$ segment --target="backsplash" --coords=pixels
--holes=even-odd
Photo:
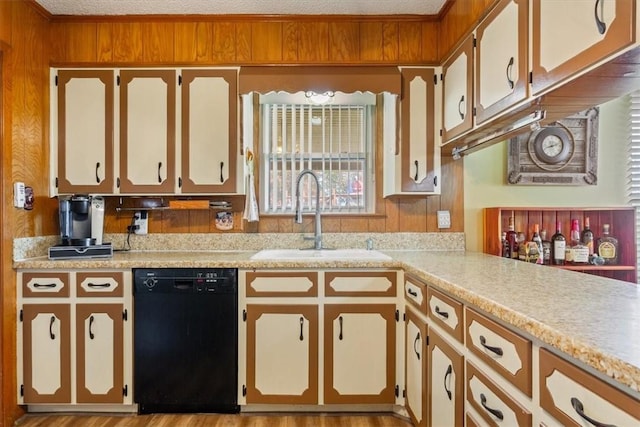
[[[130,249],[136,251],[238,251],[242,250],[255,251],[267,248],[304,248],[312,246],[312,242],[303,240],[303,234],[295,233],[235,233],[231,234],[191,233],[178,233],[174,234],[151,234],[142,236],[134,235],[129,236]],[[366,243],[369,238],[373,241],[373,249],[388,250],[428,250],[441,251],[464,250],[465,240],[464,233],[456,232],[454,233],[323,233],[323,244],[329,248],[366,248]],[[13,239],[13,261],[37,257],[46,256],[48,248],[58,243],[59,236],[45,236]],[[115,251],[127,249],[127,234],[105,234],[104,241],[111,242]]]

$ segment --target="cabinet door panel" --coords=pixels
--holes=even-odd
[[[71,403],[71,378],[70,371],[71,367],[70,346],[70,312],[69,305],[39,304],[25,304],[23,308],[23,335],[24,403]]]
[[[120,159],[121,193],[170,193],[174,192],[175,174],[175,141],[176,101],[175,72],[171,70],[122,70],[121,75],[120,116]]]
[[[119,304],[81,304],[76,307],[77,341],[77,403],[121,403],[123,399],[122,391],[124,382],[123,373],[123,306]]]
[[[443,142],[448,142],[453,138],[464,133],[472,128],[473,86],[472,80],[473,76],[473,36],[469,36],[450,58],[443,66],[444,83],[443,88]]]
[[[414,426],[418,426],[423,427],[427,425],[427,386],[428,376],[427,363],[428,353],[425,351],[427,339],[427,324],[410,310],[406,311],[405,340],[405,363],[406,407]]]
[[[430,426],[459,426],[463,424],[464,412],[464,394],[463,357],[431,328],[429,335],[429,393],[430,398],[429,407]]]
[[[237,70],[183,70],[182,99],[182,138],[181,142],[182,158],[182,192],[236,192],[237,112]]]

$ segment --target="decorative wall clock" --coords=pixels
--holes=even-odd
[[[597,185],[598,122],[599,110],[595,107],[542,127],[538,130],[522,134],[509,140],[508,155],[508,171],[507,180],[508,184],[531,185]]]

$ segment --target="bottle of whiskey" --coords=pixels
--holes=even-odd
[[[539,224],[534,224],[534,229],[531,240],[534,244],[530,251],[530,257],[531,255],[530,261],[539,264],[543,264],[543,248],[542,241],[541,237],[539,233]]]
[[[508,229],[506,233],[506,238],[509,244],[510,248],[510,254],[513,259],[518,259],[518,249],[517,234],[515,230],[514,221],[513,216],[509,216]]]
[[[551,241],[547,240],[547,231],[545,230],[541,230],[540,232],[540,236],[542,240],[543,256],[543,264],[547,265],[551,264]]]
[[[588,264],[589,260],[589,254],[587,246],[583,245],[581,241],[581,236],[579,228],[579,221],[573,218],[571,228],[571,246],[570,250],[571,254],[571,263],[580,265],[581,264]]]
[[[584,228],[581,234],[581,240],[582,244],[588,248],[588,253],[589,257],[593,256],[594,252],[594,235],[590,227],[589,217],[585,218]]]
[[[561,222],[557,220],[556,225],[556,233],[552,236],[551,245],[551,261],[553,265],[564,265],[565,261],[566,241],[565,237],[561,232]]]
[[[618,263],[619,253],[619,249],[618,240],[614,237],[610,235],[610,224],[603,224],[603,229],[602,236],[598,239],[597,246],[598,253],[600,257],[604,260],[604,265],[615,265]]]

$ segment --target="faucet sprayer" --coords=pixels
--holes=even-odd
[[[302,215],[300,191],[300,185],[302,178],[306,175],[310,175],[314,178],[316,186],[316,195],[315,218],[315,233],[313,238],[304,237],[305,240],[314,240],[314,249],[322,249],[322,234],[321,227],[320,204],[320,198],[321,188],[319,180],[316,174],[311,169],[304,169],[298,176],[296,182],[296,198],[295,221],[297,223],[302,223]]]

